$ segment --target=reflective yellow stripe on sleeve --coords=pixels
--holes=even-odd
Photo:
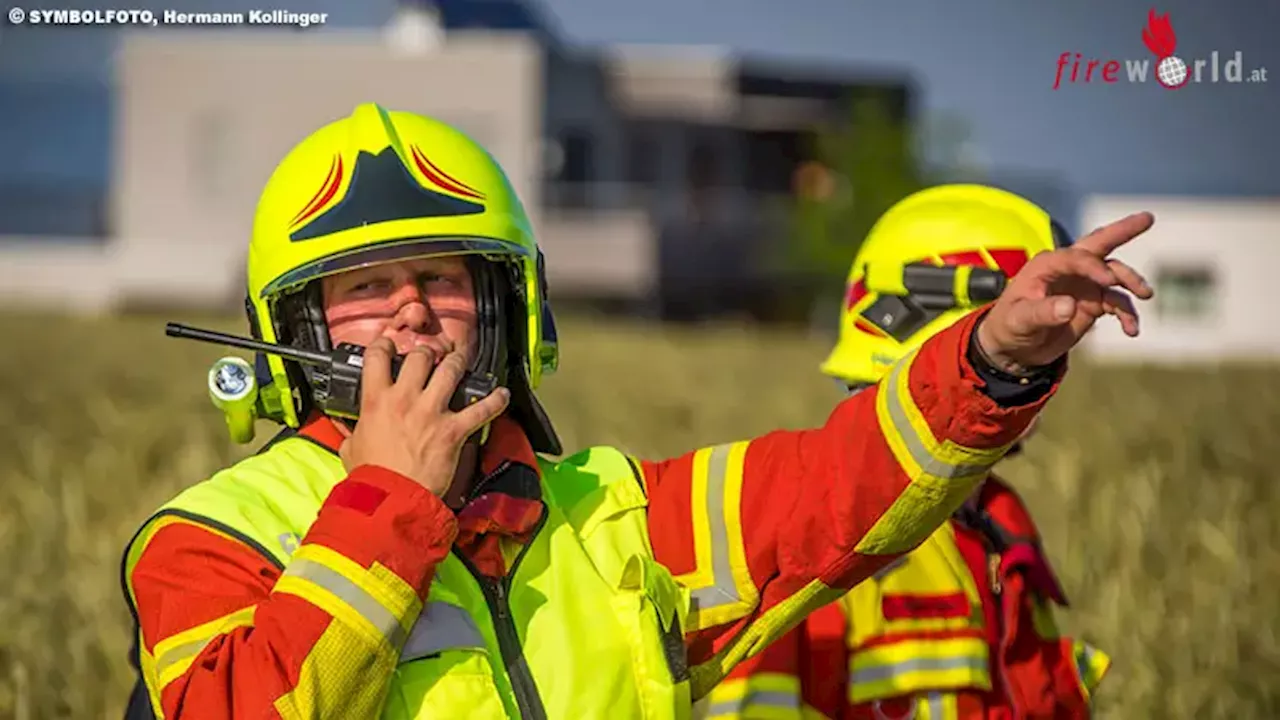
[[[256,605],[255,605],[173,635],[157,643],[152,654],[153,670],[157,688],[161,690],[174,680],[183,675],[202,650],[216,637],[240,627],[252,626]]]
[[[740,720],[746,718],[789,720],[799,720],[803,719],[800,680],[795,676],[782,673],[760,673],[748,677],[725,680],[714,688],[707,697],[708,709],[705,720]]]
[[[362,634],[371,646],[384,642],[398,653],[422,607],[414,590],[406,583],[384,567],[375,563],[368,571],[348,558],[323,546],[308,543],[296,552],[273,590],[298,596],[315,605]]]
[[[297,685],[275,702],[275,708],[284,719],[326,717],[340,710],[344,716],[365,717],[376,715],[399,655],[423,607],[415,592],[406,582],[376,562],[368,570],[341,554],[318,544],[305,544],[296,551],[272,592],[296,595],[330,614],[334,619],[309,652],[300,669]],[[358,652],[362,645],[368,652]]]
[[[690,590],[691,599],[687,633],[727,623],[745,616],[755,609],[758,602],[758,593],[752,580],[746,562],[740,511],[744,460],[749,440],[698,450],[693,457],[691,506],[696,565],[693,571],[677,577],[676,581]]]
[[[879,384],[876,396],[876,409],[879,429],[909,482],[895,502],[862,539],[856,549],[859,553],[874,555],[903,553],[916,546],[941,525],[1006,453],[1012,443],[995,449],[983,450],[961,446],[950,440],[938,441],[912,395],[910,384],[911,367],[920,352],[917,348],[898,361],[885,379]]]
[[[960,637],[947,639],[907,640],[857,651],[850,660],[848,689],[850,701],[855,704],[942,688],[976,687],[990,689],[987,651],[984,639],[976,637]]]
[[[819,608],[836,601],[848,592],[844,589],[829,587],[819,580],[813,580],[797,592],[762,613],[728,641],[721,650],[705,662],[691,667],[691,695],[696,700],[706,697],[740,662],[757,654]]]
[[[139,666],[155,717],[164,718],[160,699],[162,690],[170,683],[184,674],[201,651],[216,637],[240,627],[252,625],[256,606],[251,606],[158,641],[152,652],[147,651],[146,638],[138,631]],[[154,537],[164,528],[176,524],[191,526],[237,544],[244,545],[243,539],[231,535],[207,523],[185,516],[173,514],[160,514],[150,519],[140,530],[126,550],[126,573],[131,573]],[[131,575],[127,574],[125,587],[130,605],[136,607],[137,602]]]

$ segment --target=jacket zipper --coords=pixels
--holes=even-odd
[[[493,580],[480,573],[462,553],[455,553],[479,584],[490,612],[504,665],[513,690],[522,720],[547,720],[546,712],[522,649],[508,601],[511,579],[515,574],[528,549],[532,539],[519,552],[509,572],[500,580]],[[547,512],[545,505],[531,536],[536,537],[546,521]]]

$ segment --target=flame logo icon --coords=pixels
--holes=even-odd
[[[1142,39],[1144,44],[1159,60],[1156,71],[1157,81],[1167,89],[1180,88],[1188,82],[1190,74],[1185,62],[1174,55],[1176,48],[1177,38],[1169,19],[1168,13],[1157,16],[1156,11],[1153,7],[1149,12],[1147,25],[1142,31]]]
[[[1171,57],[1176,49],[1176,35],[1169,20],[1168,14],[1157,16],[1154,7],[1149,12],[1147,27],[1142,30],[1142,38],[1145,45],[1159,59]]]

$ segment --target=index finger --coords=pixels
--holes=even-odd
[[[1098,229],[1076,242],[1072,247],[1085,250],[1099,257],[1105,258],[1116,249],[1150,229],[1154,223],[1154,216],[1149,212],[1144,211],[1132,214]]]

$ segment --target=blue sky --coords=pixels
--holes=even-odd
[[[873,2],[869,0],[644,0],[537,0],[568,39],[586,44],[645,42],[722,45],[752,56],[835,63],[914,76],[928,117],[960,117],[972,128],[975,150],[996,167],[1050,176],[1076,193],[1107,192],[1280,195],[1280,42],[1280,3],[1264,1],[1166,2],[1157,9],[1168,13],[1179,38],[1177,54],[1189,58],[1242,51],[1245,67],[1269,66],[1273,82],[1253,85],[1200,84],[1169,92],[1154,84],[1081,84],[1052,90],[1057,56],[1076,51],[1089,58],[1125,60],[1151,57],[1139,38],[1150,5],[1088,1],[1025,3],[989,0]],[[105,153],[98,164],[81,162],[109,137],[104,118],[90,108],[102,105],[101,98],[39,97],[48,90],[13,90],[14,80],[55,79],[89,89],[110,79],[113,33],[96,28],[10,28],[0,28],[0,100],[0,116],[12,131],[0,137],[9,165],[0,172],[84,173],[86,181],[105,174]],[[391,5],[387,0],[310,0],[297,8],[331,12],[331,27],[372,26],[387,18]],[[258,6],[251,0],[174,0],[155,7],[201,10],[235,10]],[[102,1],[74,3],[80,7],[109,6]],[[66,140],[48,143],[51,134]]]

